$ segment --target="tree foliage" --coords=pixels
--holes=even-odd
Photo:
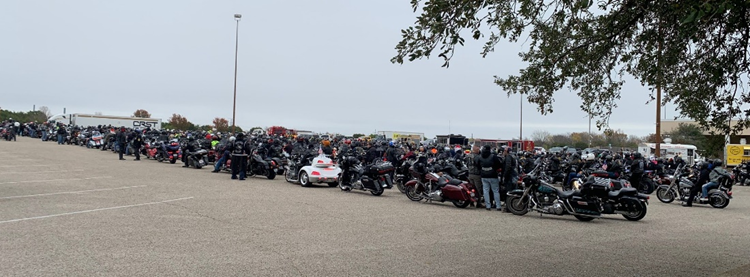
[[[143,109],[137,109],[133,114],[134,117],[146,118],[150,118],[151,116],[151,114],[147,111]]]
[[[230,126],[228,120],[224,118],[221,118],[217,117],[212,121],[213,125],[213,129],[214,128],[219,132],[226,132],[230,130]]]
[[[353,138],[357,138],[364,137],[365,135],[360,133],[356,133],[352,135]]]
[[[170,126],[174,129],[181,130],[191,130],[195,128],[194,124],[190,122],[184,117],[179,114],[173,114],[169,120],[168,122]]]
[[[41,123],[46,122],[48,118],[43,112],[38,110],[36,111],[21,112],[17,112],[6,110],[0,110],[0,121],[7,120],[11,118],[15,121],[26,123],[30,122],[34,122]]]
[[[597,118],[597,128],[607,127],[609,117],[620,98],[625,75],[630,75],[651,89],[651,95],[642,97],[647,102],[654,99],[653,89],[659,84],[664,90],[664,102],[676,103],[680,116],[696,119],[703,129],[719,133],[735,133],[747,128],[749,110],[742,105],[750,102],[750,93],[744,89],[750,69],[747,46],[750,39],[750,2],[733,0],[701,0],[659,1],[637,0],[622,1],[564,0],[519,0],[497,1],[447,0],[410,0],[415,12],[422,7],[414,25],[402,30],[402,40],[396,45],[397,55],[390,61],[397,63],[430,57],[435,51],[445,62],[443,66],[447,67],[457,47],[464,44],[466,34],[485,43],[481,52],[483,57],[494,51],[498,42],[505,40],[516,42],[527,35],[529,49],[518,54],[527,65],[516,75],[500,78],[496,76],[495,82],[509,94],[526,94],[529,102],[535,103],[542,114],[553,113],[554,94],[566,88],[576,92],[582,100],[581,109]],[[739,118],[738,123],[728,124],[729,118]]]

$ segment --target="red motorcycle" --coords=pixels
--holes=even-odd
[[[408,181],[404,186],[406,196],[413,201],[420,201],[424,199],[428,202],[437,201],[442,202],[449,201],[459,208],[465,208],[474,202],[478,201],[475,188],[471,183],[455,178],[453,178],[446,174],[437,173],[431,172],[423,174],[411,168],[410,172],[416,179]]]

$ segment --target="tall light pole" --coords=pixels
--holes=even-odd
[[[235,57],[234,80],[234,97],[233,104],[232,127],[232,133],[236,133],[236,98],[237,92],[236,94],[237,88],[237,74],[238,40],[238,33],[239,23],[241,19],[242,15],[240,14],[234,14],[234,17],[236,21],[236,34]]]

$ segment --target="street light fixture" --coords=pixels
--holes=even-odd
[[[236,133],[236,128],[235,124],[236,120],[236,102],[237,80],[237,68],[238,46],[238,34],[239,22],[241,19],[242,15],[240,14],[234,14],[234,18],[236,21],[236,36],[235,55],[235,59],[234,82],[234,97],[233,104],[232,127],[232,133]]]

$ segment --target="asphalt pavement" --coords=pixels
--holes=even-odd
[[[0,233],[0,276],[715,276],[750,276],[750,204],[748,187],[734,187],[734,198],[726,209],[716,209],[700,205],[690,208],[660,203],[653,194],[646,219],[632,223],[617,215],[581,223],[573,217],[543,216],[532,213],[522,216],[471,208],[459,209],[448,203],[419,203],[410,201],[395,188],[378,197],[363,192],[344,192],[326,185],[308,188],[285,182],[281,176],[275,180],[252,178],[244,181],[230,180],[230,174],[183,168],[178,164],[161,163],[151,160],[133,161],[133,156],[122,162],[113,153],[19,137],[17,142],[0,141]]]

